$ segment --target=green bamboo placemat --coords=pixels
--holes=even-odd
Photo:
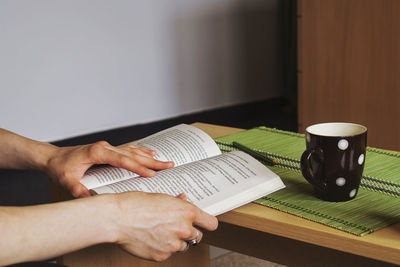
[[[320,223],[360,236],[370,233],[394,223],[400,221],[400,172],[400,153],[392,152],[386,150],[368,147],[363,176],[357,197],[353,200],[345,202],[329,202],[320,200],[314,196],[312,186],[302,177],[299,160],[305,148],[305,140],[304,135],[265,127],[258,127],[253,129],[214,139],[223,152],[237,150],[231,144],[235,141],[257,151],[267,153],[269,157],[276,161],[276,165],[268,167],[280,176],[287,187],[254,202],[299,216]]]

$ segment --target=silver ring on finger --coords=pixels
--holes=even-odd
[[[189,246],[196,246],[198,243],[199,242],[195,239],[191,240],[186,241]]]
[[[199,232],[197,229],[196,233],[196,237],[194,239],[186,241],[189,246],[196,246],[199,242],[198,240],[199,236]]]

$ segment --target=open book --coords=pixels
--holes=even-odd
[[[152,178],[145,178],[124,169],[108,166],[102,166],[89,169],[80,182],[96,194],[109,193],[118,193],[128,191],[138,191],[160,193],[164,193],[174,196],[184,192],[190,201],[208,213],[214,215],[218,215],[255,200],[277,190],[285,187],[279,176],[274,173],[251,156],[241,151],[236,151],[223,154],[211,137],[201,130],[192,126],[181,124],[154,134],[143,139],[133,142],[134,145],[146,147],[157,151],[155,158],[162,161],[172,161],[176,164],[174,168],[160,171]]]

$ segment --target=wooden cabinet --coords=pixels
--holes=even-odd
[[[299,131],[303,132],[308,125],[320,122],[335,121],[348,121],[362,124],[368,126],[368,145],[390,149],[400,150],[400,21],[400,0],[299,0],[298,5],[298,111]]]

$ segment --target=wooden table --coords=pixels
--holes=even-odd
[[[141,260],[127,254],[114,245],[103,245],[90,248],[63,256],[63,263],[72,266],[98,266],[102,265],[115,266],[209,266],[209,258],[208,247],[205,243],[290,266],[346,266],[351,264],[355,266],[382,266],[394,264],[400,264],[400,223],[385,228],[363,237],[359,237],[292,215],[256,204],[251,203],[219,216],[220,225],[216,232],[205,233],[202,246],[191,249],[188,253],[174,255],[172,259],[159,264]],[[243,130],[233,128],[200,123],[195,123],[194,126],[204,130],[213,138],[234,133]]]

